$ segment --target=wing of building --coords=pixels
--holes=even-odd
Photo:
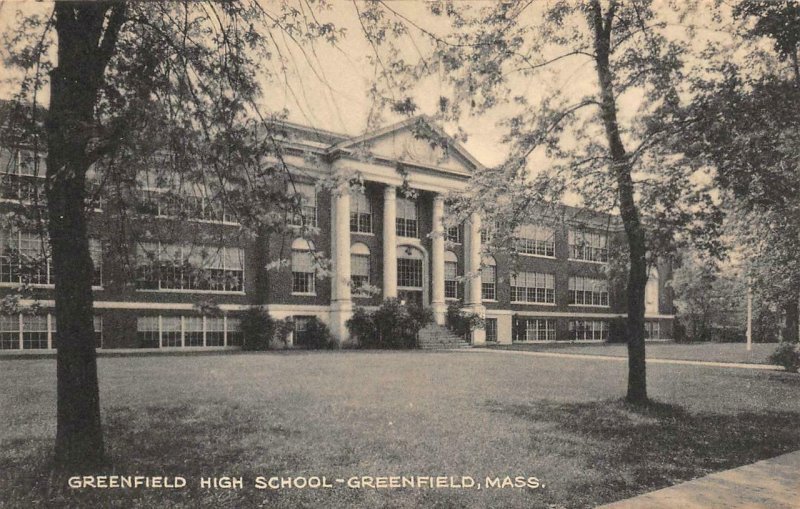
[[[94,295],[96,343],[102,349],[147,348],[157,349],[236,348],[241,344],[240,316],[250,305],[264,306],[274,318],[294,318],[296,344],[302,346],[303,328],[310,316],[326,322],[339,340],[347,339],[345,323],[356,306],[373,307],[390,297],[432,308],[440,325],[449,302],[462,300],[466,308],[486,316],[486,329],[473,332],[473,344],[488,342],[605,341],[619,338],[621,320],[625,318],[624,289],[607,280],[610,247],[624,239],[615,218],[561,206],[555,217],[535,219],[517,230],[519,256],[485,253],[481,245],[493,231],[474,215],[458,227],[443,228],[446,194],[463,190],[480,163],[427,118],[419,117],[356,137],[281,122],[283,161],[291,168],[295,190],[302,196],[303,222],[313,227],[314,235],[281,235],[266,242],[240,236],[236,220],[199,195],[193,214],[176,219],[165,204],[154,198],[160,189],[145,186],[138,191],[145,203],[135,212],[149,215],[148,221],[170,222],[173,238],[131,244],[123,254],[112,240],[120,232],[100,202],[91,212],[90,245],[95,266]],[[0,235],[0,293],[13,293],[25,282],[35,290],[22,304],[40,303],[42,310],[39,314],[13,313],[0,316],[0,350],[37,350],[54,348],[55,320],[51,313],[53,280],[50,273],[47,244],[38,231],[6,225]],[[0,148],[1,207],[36,206],[43,196],[44,157],[35,158],[31,146],[7,144]],[[646,299],[647,334],[651,340],[671,337],[673,309],[669,287],[670,267],[663,264],[651,270]],[[364,183],[362,190],[325,190],[315,183],[339,174],[358,174]],[[319,278],[314,253],[332,260],[333,277]],[[122,265],[136,264],[134,281],[122,278]],[[213,301],[220,313],[203,313],[204,303]],[[175,261],[170,271],[156,270],[166,258]],[[287,259],[281,267],[266,269],[270,260]],[[191,274],[180,271],[192,263],[195,269]],[[437,139],[419,136],[420,128]],[[372,293],[359,291],[370,286],[379,289]]]

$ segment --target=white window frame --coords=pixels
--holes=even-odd
[[[512,274],[510,279],[511,293],[511,304],[538,305],[555,306],[555,274],[550,273],[532,272],[525,271]],[[526,300],[515,300],[514,296],[519,297],[519,290],[513,290],[516,288],[525,288],[524,293]],[[529,289],[534,289],[535,300],[528,299]],[[544,290],[545,300],[538,300],[539,290]],[[540,280],[544,282],[544,286],[538,286]],[[524,285],[515,284],[523,281]],[[548,299],[548,295],[552,295],[552,299]],[[532,287],[529,283],[533,283]]]
[[[543,225],[523,224],[518,228],[516,237],[517,251],[519,255],[552,259],[556,259],[555,250],[555,228]],[[553,254],[547,254],[550,250]],[[538,252],[543,251],[544,253]]]
[[[291,295],[298,296],[317,296],[316,277],[316,271],[313,270],[315,246],[314,243],[309,240],[298,238],[293,241],[291,248],[291,253],[292,259],[290,260],[291,280]],[[304,253],[311,258],[311,263],[312,267],[310,272],[296,271],[294,262],[295,256],[295,252],[299,254]],[[308,291],[295,291],[295,274],[301,274],[305,277],[310,288]]]
[[[584,276],[569,276],[568,288],[569,306],[576,307],[610,308],[610,294],[607,280],[603,279]],[[583,303],[577,303],[578,291],[583,295]],[[592,303],[586,304],[586,294],[590,294]],[[599,296],[600,304],[594,304],[594,300],[595,295]],[[605,298],[605,304],[602,303]]]
[[[155,242],[143,242],[136,245],[136,256],[137,270],[146,261],[151,264],[150,271],[153,267],[153,263],[158,267],[160,261],[174,261],[167,253],[170,249],[179,253],[180,266],[194,255],[205,252],[213,256],[204,257],[204,262],[216,261],[218,266],[206,266],[194,267],[198,270],[213,270],[240,274],[241,282],[241,290],[230,290],[164,287],[162,277],[157,278],[158,288],[136,288],[137,292],[187,293],[196,294],[229,294],[240,295],[245,293],[246,278],[245,267],[245,250],[239,247],[217,246],[184,243],[178,244]],[[147,251],[146,246],[155,246],[156,252],[155,257],[151,260]],[[239,260],[237,267],[227,268],[227,262],[229,258]]]
[[[608,233],[600,231],[577,228],[570,228],[568,232],[568,240],[569,254],[568,259],[571,261],[578,261],[588,263],[607,264],[609,259],[609,239]],[[597,259],[599,253],[603,253],[601,259]]]

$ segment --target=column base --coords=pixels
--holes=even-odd
[[[346,326],[346,322],[352,317],[353,311],[353,307],[352,302],[348,301],[332,302],[330,309],[330,329],[332,334],[340,346],[346,343],[349,339],[349,332]]]
[[[480,346],[486,344],[486,332],[484,327],[480,329],[476,329],[471,332],[471,344]],[[484,318],[486,309],[482,304],[469,304],[463,307],[464,312],[475,313]]]
[[[437,325],[445,325],[447,308],[446,304],[442,302],[435,302],[431,304],[434,315],[434,320]]]

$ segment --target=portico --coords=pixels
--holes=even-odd
[[[472,171],[481,165],[452,139],[452,145],[446,150],[414,135],[414,123],[421,119],[415,119],[336,145],[331,152],[331,172],[343,181],[349,180],[346,176],[357,174],[364,183],[382,189],[382,217],[372,219],[380,227],[381,274],[372,285],[379,286],[382,299],[397,298],[431,307],[437,324],[444,325],[447,306],[445,291],[446,237],[444,228],[445,198],[448,193],[464,189]],[[346,322],[352,315],[353,307],[350,260],[352,240],[350,231],[351,199],[346,186],[336,189],[331,201],[332,266],[334,274],[330,306],[331,330],[340,341],[347,340]],[[466,222],[463,242],[464,300],[467,310],[482,314],[480,267],[481,263],[480,219],[476,215]],[[367,149],[372,157],[366,160],[357,155],[357,150]],[[484,338],[478,333],[472,340],[481,344]],[[409,197],[400,189],[411,189]]]
[[[444,220],[445,196],[443,192],[414,190],[430,200],[430,217],[410,219],[398,216],[398,200],[405,200],[404,208],[408,208],[408,200],[398,196],[398,185],[382,183],[383,191],[381,241],[382,257],[381,295],[383,299],[400,298],[406,302],[432,307],[436,324],[444,325],[447,307],[445,295],[445,256],[446,248]],[[347,339],[346,321],[352,316],[353,309],[350,260],[352,244],[349,219],[351,200],[349,187],[341,186],[334,191],[331,202],[332,269],[331,330],[342,341]],[[464,241],[464,301],[466,310],[483,315],[484,310],[481,301],[481,281],[480,277],[481,255],[480,218],[474,214],[465,224]],[[430,224],[430,231],[422,232],[418,228],[421,223]],[[483,336],[478,333],[473,338],[474,342],[483,343]],[[415,206],[416,214],[423,208]]]

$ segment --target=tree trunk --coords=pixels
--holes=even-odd
[[[628,277],[627,290],[628,376],[627,401],[634,404],[646,404],[648,400],[646,385],[646,371],[644,333],[645,291],[647,276],[645,236],[634,197],[631,164],[621,138],[617,117],[617,108],[610,65],[610,44],[614,16],[617,6],[616,2],[612,1],[604,15],[599,0],[593,0],[591,6],[590,23],[594,31],[595,60],[601,93],[600,108],[612,164],[612,170],[617,186],[620,213],[626,233],[630,255],[630,267]]]
[[[55,283],[55,314],[57,321],[57,429],[55,449],[56,465],[61,468],[90,471],[104,463],[105,458],[100,413],[97,368],[93,329],[93,303],[91,287],[93,267],[88,244],[85,202],[85,186],[86,174],[92,162],[87,150],[95,129],[94,110],[105,69],[122,22],[121,15],[122,8],[106,3],[79,3],[60,2],[55,5],[55,26],[58,38],[58,65],[51,73],[50,103],[45,127],[47,139],[47,188],[48,228],[52,252],[52,266]],[[110,10],[112,18],[105,17]]]
[[[797,343],[799,339],[798,337],[799,333],[798,328],[800,325],[800,307],[799,309],[800,299],[797,295],[789,298],[784,306],[785,318],[785,327],[783,333],[783,341],[793,343]]]

